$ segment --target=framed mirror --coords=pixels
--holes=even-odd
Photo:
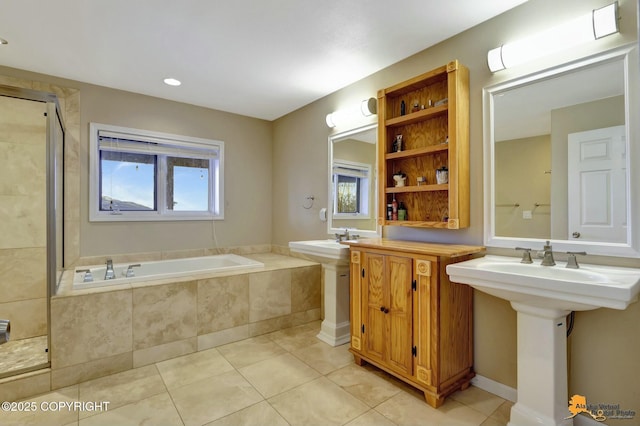
[[[640,257],[640,229],[639,172],[640,156],[638,147],[638,63],[636,45],[620,48],[492,86],[483,89],[485,200],[485,245],[489,247],[527,247],[538,250],[546,240],[551,240],[555,251],[583,251],[589,254],[626,257]]]
[[[377,124],[372,124],[329,136],[328,142],[329,150],[329,205],[327,209],[327,225],[329,234],[343,233],[345,228],[349,229],[350,233],[365,237],[374,237],[379,236],[379,230],[376,222],[377,214],[377,193],[376,189],[377,175]]]

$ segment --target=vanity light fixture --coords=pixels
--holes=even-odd
[[[334,121],[334,113],[330,113],[328,114],[327,114],[325,119],[326,121],[327,126],[330,128],[335,128],[336,126],[335,122]]]
[[[179,86],[181,85],[181,81],[178,80],[173,78],[166,78],[163,80],[165,84],[172,86]]]
[[[6,39],[0,38],[0,45],[7,45],[8,43],[8,41]]]
[[[337,122],[343,122],[355,119],[358,117],[358,112],[367,117],[377,113],[377,99],[372,97],[361,101],[358,108],[354,107],[343,109],[327,114],[325,118],[326,123],[329,128],[334,128],[337,126]]]
[[[364,116],[370,116],[377,113],[377,99],[372,97],[370,98],[362,101],[361,104],[361,111]]]
[[[492,73],[521,64],[538,58],[547,55],[574,47],[585,42],[599,39],[615,33],[619,32],[618,20],[619,22],[618,3],[617,1],[606,6],[596,9],[585,15],[524,39],[502,45],[489,51],[487,55],[488,66]]]

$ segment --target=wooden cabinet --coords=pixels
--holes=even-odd
[[[378,92],[379,204],[378,224],[390,226],[407,226],[452,229],[469,227],[469,70],[455,60],[441,67]],[[407,220],[388,220],[387,207],[395,197],[398,203],[402,202],[407,211]],[[448,169],[448,183],[437,183],[436,170],[443,167]],[[393,176],[400,173],[406,176],[403,186],[397,186]],[[399,150],[396,141],[401,134],[402,140]],[[418,183],[418,178],[424,178],[424,182]]]
[[[368,362],[390,373],[423,391],[427,402],[434,407],[440,406],[447,395],[459,389],[465,389],[473,376],[472,329],[472,288],[466,285],[451,283],[445,270],[447,264],[469,259],[484,251],[483,247],[473,246],[433,244],[375,239],[350,242],[350,296],[351,350],[358,365]]]

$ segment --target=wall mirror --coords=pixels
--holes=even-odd
[[[485,245],[489,247],[528,247],[539,250],[545,240],[551,240],[556,251],[584,251],[590,254],[627,257],[640,257],[639,172],[640,157],[638,145],[638,60],[636,46],[626,46],[489,87],[483,89],[485,200]]]
[[[349,228],[350,232],[365,237],[375,237],[380,235],[376,222],[377,214],[377,193],[376,189],[377,173],[377,151],[376,147],[377,135],[377,124],[372,124],[336,134],[329,136],[329,204],[327,210],[328,234],[343,233],[345,228]]]

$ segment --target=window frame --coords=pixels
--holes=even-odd
[[[89,209],[89,222],[157,221],[218,220],[224,220],[224,145],[223,141],[116,126],[91,122],[90,126]],[[174,149],[180,153],[149,153],[156,156],[155,185],[155,192],[156,210],[144,211],[120,211],[114,212],[100,210],[101,195],[100,190],[100,145],[99,141],[101,135],[124,140],[158,143],[170,150]],[[209,161],[209,176],[208,211],[179,211],[167,209],[167,157],[202,158],[214,159],[218,161]]]
[[[370,164],[362,163],[339,159],[333,159],[332,172],[333,210],[331,213],[333,218],[341,220],[346,219],[371,219],[371,209],[369,195],[372,183],[372,168]],[[358,178],[360,199],[358,205],[359,211],[355,213],[342,213],[336,212],[338,204],[338,175],[354,177]],[[354,173],[338,173],[338,169],[354,170]]]

